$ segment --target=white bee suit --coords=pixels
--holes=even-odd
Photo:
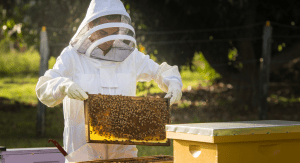
[[[109,159],[120,158],[137,157],[137,150],[135,145],[104,144],[86,143],[85,130],[84,107],[83,101],[69,98],[66,92],[69,85],[75,83],[85,91],[91,94],[121,95],[132,96],[136,96],[136,82],[141,81],[149,81],[153,79],[163,91],[167,92],[170,85],[180,91],[182,86],[181,78],[177,66],[171,66],[165,63],[159,65],[149,58],[150,57],[140,52],[134,47],[135,43],[134,37],[128,36],[122,38],[125,40],[129,40],[125,45],[122,39],[120,39],[113,38],[114,42],[113,46],[120,46],[122,43],[122,48],[112,48],[104,57],[100,49],[93,45],[98,41],[88,43],[89,42],[85,34],[90,31],[82,33],[81,31],[86,27],[87,23],[104,14],[119,14],[129,16],[120,0],[92,0],[86,16],[75,35],[72,39],[69,46],[65,48],[57,59],[53,69],[49,69],[39,80],[36,87],[36,92],[37,96],[41,102],[50,107],[57,105],[63,102],[64,122],[64,131],[63,135],[64,147],[69,156],[66,157],[66,162],[73,161],[86,161],[100,159]],[[115,54],[120,54],[116,61],[109,58]],[[130,50],[123,50],[126,46]],[[92,55],[96,56],[93,59]]]

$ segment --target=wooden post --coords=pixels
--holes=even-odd
[[[43,76],[46,71],[47,71],[48,67],[49,49],[48,41],[47,36],[46,28],[44,25],[40,34],[40,58],[41,56],[40,63],[40,67],[39,76]],[[36,123],[37,131],[37,136],[42,136],[44,135],[45,127],[45,116],[46,106],[39,101],[38,100],[37,117],[37,125]]]
[[[267,118],[267,110],[268,112],[267,104],[268,90],[269,84],[270,68],[271,54],[272,34],[272,27],[269,21],[267,21],[266,24],[263,29],[263,45],[262,57],[260,60],[260,69],[259,96],[259,103],[258,107],[259,111],[259,119],[262,120],[266,120]]]

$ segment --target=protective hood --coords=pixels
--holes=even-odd
[[[71,46],[79,53],[95,59],[113,61],[120,62],[125,60],[134,50],[136,46],[135,31],[131,24],[131,20],[129,15],[126,10],[123,4],[120,0],[92,0],[88,9],[86,16],[73,37],[70,42]]]

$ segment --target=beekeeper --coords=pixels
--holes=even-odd
[[[64,120],[65,126],[63,136],[64,147],[67,153],[71,153],[86,144],[85,131],[84,109],[83,100],[89,98],[85,92],[91,94],[98,94],[136,96],[136,82],[141,81],[149,81],[153,79],[164,92],[167,92],[166,98],[170,98],[171,104],[180,100],[182,84],[181,77],[177,66],[171,66],[166,63],[159,65],[149,58],[150,57],[138,51],[136,47],[135,31],[131,24],[131,20],[129,15],[126,11],[123,4],[120,0],[92,0],[88,9],[86,16],[74,36],[71,40],[69,46],[65,48],[57,59],[53,69],[49,69],[39,80],[36,87],[36,92],[37,96],[41,102],[50,107],[57,105],[63,102]],[[137,150],[135,145],[101,144],[94,144],[87,153],[89,160],[133,157],[137,157]]]

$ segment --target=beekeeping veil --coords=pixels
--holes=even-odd
[[[86,16],[73,37],[70,43],[75,49],[79,53],[95,59],[113,61],[119,62],[123,61],[132,53],[136,46],[135,33],[134,29],[131,24],[131,20],[129,15],[126,10],[123,4],[120,0],[92,0],[88,9]]]

